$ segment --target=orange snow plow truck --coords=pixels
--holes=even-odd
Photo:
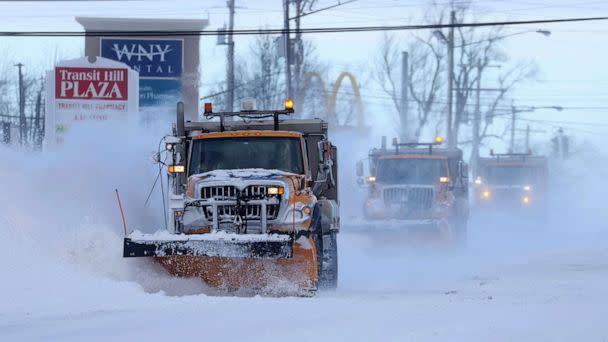
[[[284,110],[256,110],[254,101],[243,103],[239,112],[214,113],[210,104],[205,104],[206,122],[184,122],[183,105],[178,104],[177,119],[172,136],[165,137],[165,147],[170,163],[166,165],[169,179],[167,231],[146,234],[134,232],[124,239],[124,257],[152,257],[172,274],[181,277],[198,277],[211,286],[230,291],[244,289],[272,293],[277,292],[308,296],[314,294],[319,287],[336,287],[338,279],[337,240],[340,224],[337,190],[337,149],[327,138],[327,123],[319,119],[307,120],[291,120],[281,118],[293,113],[293,102],[287,99]]]

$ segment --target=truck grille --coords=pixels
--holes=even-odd
[[[246,204],[241,206],[241,218],[252,221],[261,220],[261,205],[250,205]],[[232,222],[236,215],[236,205],[217,205],[218,218],[220,222]],[[267,220],[273,220],[277,218],[280,206],[278,204],[274,205],[266,205]],[[213,207],[209,205],[204,207],[204,212],[207,219],[212,221],[213,217]]]
[[[493,197],[495,201],[514,201],[517,203],[521,200],[522,194],[522,190],[517,188],[499,188],[497,189],[492,189],[492,197]]]
[[[435,192],[433,188],[428,187],[409,187],[407,188],[385,188],[383,191],[383,200],[386,205],[397,204],[406,204],[408,209],[417,210],[427,210],[432,208],[435,196]]]
[[[236,199],[237,189],[233,186],[210,186],[208,187],[203,187],[201,191],[201,199],[205,199],[226,200]]]
[[[201,188],[201,199],[230,200],[236,200],[238,194],[240,194],[240,198],[244,200],[249,199],[256,199],[277,197],[280,195],[268,195],[266,190],[270,187],[277,187],[273,185],[250,185],[241,191],[233,186],[228,185],[224,186],[209,186]]]
[[[251,200],[267,199],[276,198],[280,200],[280,195],[268,195],[267,192],[268,187],[274,187],[277,185],[250,185],[242,190],[230,185],[222,186],[209,186],[201,188],[201,199],[207,200],[224,201],[234,201],[234,204],[217,204],[218,221],[223,222],[233,222],[237,214],[237,198],[240,205],[240,215],[243,220],[250,220],[252,221],[261,220],[262,214],[262,206],[259,204],[248,204],[247,202]],[[266,207],[266,216],[267,220],[273,220],[277,218],[281,204],[268,204]],[[213,205],[203,205],[203,211],[208,221],[213,219]]]

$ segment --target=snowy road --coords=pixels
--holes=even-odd
[[[405,252],[398,243],[380,248],[377,235],[344,232],[340,237],[341,281],[338,291],[320,293],[316,298],[262,298],[216,297],[196,293],[201,290],[197,282],[166,279],[146,264],[122,260],[103,251],[108,247],[91,244],[89,252],[102,253],[83,262],[82,255],[75,255],[59,262],[43,259],[28,265],[21,264],[20,260],[31,262],[34,258],[14,259],[13,268],[3,282],[1,296],[3,307],[0,316],[0,340],[131,340],[192,339],[232,341],[257,341],[280,340],[311,341],[325,340],[348,341],[428,341],[515,340],[519,341],[564,340],[605,341],[608,337],[604,319],[608,313],[608,251],[603,244],[607,239],[599,233],[570,235],[562,230],[547,240],[547,227],[532,231],[527,228],[511,231],[488,230],[478,221],[472,229],[470,247],[464,255]],[[99,241],[121,241],[97,231]],[[144,274],[126,275],[139,269],[147,269]],[[170,293],[153,292],[163,288]],[[120,248],[111,248],[119,255]],[[170,291],[176,285],[182,289]]]

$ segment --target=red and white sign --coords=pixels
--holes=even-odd
[[[87,58],[59,62],[55,69],[47,73],[47,90],[46,113],[47,124],[46,141],[51,144],[62,141],[66,132],[82,122],[94,122],[116,120],[126,120],[139,114],[139,74],[129,68],[126,64],[98,56],[93,63]]]
[[[55,70],[55,99],[85,99],[108,100],[128,100],[128,69],[100,68],[81,68],[57,67]]]

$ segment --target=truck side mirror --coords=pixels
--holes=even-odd
[[[362,161],[358,161],[356,164],[356,173],[357,177],[362,177],[363,175],[363,163]]]
[[[319,162],[321,163],[325,163],[327,160],[326,156],[327,154],[327,147],[328,143],[324,140],[320,140],[317,145],[319,157]]]
[[[150,160],[154,163],[157,164],[161,162],[160,157],[160,153],[156,152],[155,152],[150,156]]]
[[[468,179],[468,172],[469,174],[468,166],[465,162],[461,161],[459,163],[459,171],[462,178]]]

